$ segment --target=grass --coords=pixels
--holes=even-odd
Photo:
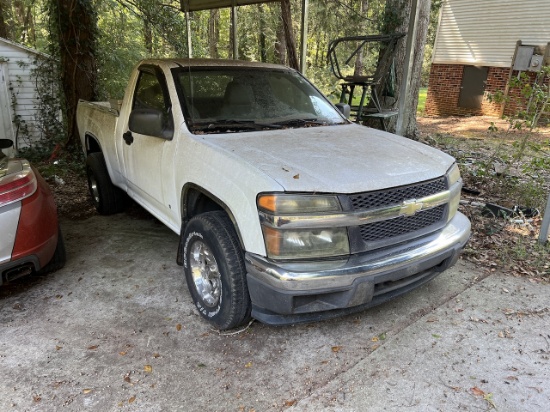
[[[419,96],[417,108],[417,113],[421,116],[424,112],[427,95],[428,88],[423,86],[419,91]],[[356,92],[353,99],[352,104],[354,106],[358,106],[360,102],[361,94],[360,92]],[[338,103],[340,101],[338,96],[334,95],[330,95],[329,98],[334,104]],[[368,92],[365,101],[365,105],[367,105],[369,100],[369,96]]]
[[[427,87],[422,87],[424,88],[420,88],[417,108],[417,112],[418,114],[422,114],[424,113],[427,95]]]

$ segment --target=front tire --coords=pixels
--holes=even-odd
[[[103,215],[108,215],[118,213],[123,211],[127,202],[126,194],[120,189],[112,184],[106,165],[103,153],[99,152],[94,152],[89,154],[86,160],[86,168],[88,180],[88,185],[91,197],[95,207],[98,212]]]
[[[223,211],[215,211],[198,215],[191,219],[181,239],[183,243],[184,273],[189,290],[195,305],[203,317],[221,330],[231,329],[244,324],[250,319],[251,305],[246,282],[246,271],[243,256],[243,252],[231,221]]]

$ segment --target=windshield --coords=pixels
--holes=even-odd
[[[259,130],[294,127],[307,127],[340,124],[347,123],[339,112],[329,103],[325,97],[302,76],[295,71],[255,68],[230,68],[219,69],[194,68],[176,70],[174,76],[187,123],[193,133],[223,133],[233,131]]]

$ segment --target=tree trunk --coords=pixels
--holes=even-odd
[[[153,54],[153,36],[151,24],[147,18],[146,17],[143,21],[144,27],[143,25],[144,41],[145,47],[147,51],[150,56]]]
[[[281,0],[281,10],[283,25],[284,33],[286,42],[286,46],[288,61],[288,65],[292,68],[299,70],[298,58],[297,53],[294,34],[292,26],[291,10],[290,5],[290,0]]]
[[[228,54],[229,58],[233,58],[233,59],[237,56],[234,56],[234,42],[235,40],[233,36],[234,31],[233,28],[233,23],[234,19],[233,18],[234,10],[232,7],[230,17],[231,15],[230,31],[228,49]]]
[[[10,39],[11,37],[9,33],[9,29],[7,25],[6,24],[6,19],[5,14],[7,10],[7,6],[4,1],[5,0],[0,0],[0,37],[7,38],[5,39]]]
[[[259,42],[260,56],[261,62],[267,62],[267,57],[266,34],[265,32],[266,28],[265,18],[263,6],[262,4],[258,4],[259,20],[259,27],[260,31],[259,36]]]
[[[277,38],[275,45],[275,55],[280,65],[286,65],[286,41],[282,21],[277,28],[276,36]]]
[[[24,43],[26,34],[25,29],[25,6],[21,0],[14,0],[13,3],[13,8],[14,12],[13,16],[17,22],[18,30],[15,31],[18,42]]]
[[[396,78],[398,83],[395,88],[395,101],[401,98],[406,99],[406,110],[408,114],[404,120],[405,132],[405,136],[415,138],[417,133],[416,120],[416,106],[418,102],[418,94],[421,80],[422,62],[429,23],[431,0],[419,0],[417,6],[419,9],[419,17],[417,23],[416,37],[414,41],[415,46],[409,92],[409,96],[399,96],[399,88],[402,78],[404,70],[406,47],[406,37],[402,38],[397,44],[395,52],[395,70]],[[385,20],[383,32],[388,34],[395,33],[407,33],[410,19],[412,0],[387,0],[386,4],[384,20]],[[396,118],[392,118],[388,123],[388,130],[395,131]],[[383,83],[379,87],[379,95],[382,95]]]
[[[27,43],[32,45],[33,46],[35,45],[36,41],[34,24],[34,20],[31,6],[28,6],[27,9],[25,17],[24,26],[25,39]]]
[[[97,100],[96,40],[97,32],[97,17],[91,3],[87,0],[52,0],[52,6],[50,10],[50,18],[52,22],[52,36],[57,38],[60,59],[61,85],[65,99],[64,104],[67,126],[67,136],[64,148],[71,150],[79,149],[80,143],[76,122],[76,112],[78,99]]]
[[[354,76],[361,76],[363,68],[363,48],[357,54],[354,67]],[[368,0],[361,0],[359,7],[359,14],[362,14],[368,10]],[[361,34],[363,33],[367,22],[368,21],[364,20],[360,23],[359,27]]]
[[[220,34],[219,27],[219,9],[210,9],[210,15],[208,23],[208,35],[209,53],[211,58],[219,58],[219,53],[218,46]]]

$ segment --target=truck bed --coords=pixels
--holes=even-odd
[[[77,123],[79,127],[79,135],[84,148],[86,144],[86,134],[90,135],[95,138],[93,141],[101,142],[101,150],[104,154],[106,158],[106,162],[109,172],[114,184],[119,184],[124,181],[120,170],[110,169],[114,165],[118,165],[116,141],[115,140],[115,132],[119,117],[119,110],[112,108],[111,102],[93,102],[80,100],[77,109]]]

